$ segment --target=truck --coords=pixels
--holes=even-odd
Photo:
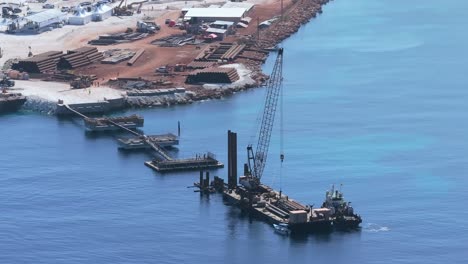
[[[154,22],[152,21],[137,21],[137,27],[136,31],[140,33],[148,33],[153,34],[160,30],[160,26]]]
[[[4,88],[8,87],[12,87],[15,86],[15,82],[8,77],[6,76],[2,76],[4,77],[0,78],[0,87]]]

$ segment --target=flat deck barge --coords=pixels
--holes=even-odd
[[[238,186],[234,189],[225,188],[223,191],[223,198],[227,204],[234,205],[271,224],[286,224],[292,233],[317,232],[330,232],[333,228],[333,220],[330,209],[326,208],[313,208],[307,205],[304,205],[273,189],[265,185],[260,185],[259,189],[254,193],[250,192],[242,186]]]
[[[159,172],[177,171],[188,170],[196,170],[211,169],[215,169],[224,167],[224,164],[217,160],[212,154],[208,153],[208,154],[194,158],[182,159],[174,160],[172,159],[168,160],[168,159],[160,161],[161,160],[154,160],[145,162],[145,165]]]
[[[152,145],[147,143],[148,141],[161,147],[168,147],[180,144],[179,143],[179,138],[175,135],[171,133],[159,135],[150,135],[145,138],[143,137],[122,138],[118,138],[119,149],[129,150],[144,149],[152,149],[153,147]]]
[[[118,130],[124,127],[128,129],[132,129],[140,127],[143,127],[144,123],[144,118],[140,116],[136,115],[130,115],[132,116],[112,117],[107,117],[95,118],[85,117],[84,122],[85,126],[88,131],[109,131]]]

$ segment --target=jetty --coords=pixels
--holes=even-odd
[[[134,137],[130,138],[118,138],[119,149],[128,150],[139,150],[150,149],[151,145],[147,144],[145,139],[140,137]],[[159,135],[151,135],[147,136],[147,140],[162,147],[171,147],[179,144],[179,138],[175,135],[171,133]]]
[[[156,160],[145,162],[145,165],[157,171],[162,172],[172,171],[191,170],[199,170],[204,168],[207,169],[215,169],[224,167],[224,165],[216,159],[213,153],[208,152],[208,153],[202,155],[198,155],[194,158],[183,159],[175,160],[170,159],[160,160]]]
[[[118,139],[119,143],[119,148],[128,149],[148,149],[153,151],[158,155],[155,159],[145,162],[145,165],[159,172],[165,172],[185,170],[192,170],[211,169],[222,168],[224,165],[216,159],[214,154],[208,153],[191,158],[183,159],[173,159],[164,149],[164,147],[178,145],[179,141],[178,137],[170,133],[162,135],[149,136],[131,129],[142,126],[144,122],[142,117],[134,115],[127,117],[109,117],[91,118],[76,110],[66,104],[61,104],[61,106],[83,118],[87,129],[92,129],[92,131],[112,131],[119,130],[126,131],[136,137],[125,139],[122,138]],[[180,134],[180,125],[179,132]]]

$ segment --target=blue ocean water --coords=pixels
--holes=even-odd
[[[285,42],[284,133],[286,160],[282,170],[281,185],[284,192],[304,203],[320,205],[330,185],[343,183],[344,193],[364,219],[362,231],[291,238],[277,236],[269,225],[243,216],[236,209],[224,206],[220,196],[202,197],[189,188],[198,177],[197,173],[158,174],[142,165],[151,158],[148,154],[127,154],[118,151],[115,135],[87,136],[79,119],[63,120],[30,112],[0,116],[0,263],[261,263],[331,262],[343,263],[465,263],[468,256],[466,251],[468,223],[463,201],[468,199],[467,125],[464,121],[468,112],[468,94],[466,69],[468,38],[466,33],[468,2],[462,0],[440,1],[401,1],[336,0],[324,7],[324,13]],[[251,140],[259,110],[263,102],[264,89],[255,89],[223,99],[176,107],[126,111],[145,116],[145,133],[150,134],[176,132],[178,120],[182,126],[181,146],[172,155],[186,157],[209,150],[217,154],[219,160],[226,161],[226,130],[238,131],[239,161],[245,160],[245,147]],[[275,127],[264,182],[279,189],[279,128]],[[264,67],[267,72],[271,69],[275,53]],[[226,170],[222,169],[213,174],[226,177]]]

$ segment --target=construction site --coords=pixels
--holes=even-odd
[[[49,6],[51,10],[31,15],[24,26],[18,21],[6,25],[7,41],[1,41],[3,69],[8,89],[23,93],[29,100],[24,104],[31,108],[32,102],[47,101],[51,107],[37,110],[64,116],[76,116],[82,119],[85,133],[124,133],[131,136],[116,138],[117,148],[122,151],[143,151],[151,154],[152,158],[143,164],[160,173],[187,170],[200,171],[200,181],[194,185],[201,194],[222,193],[225,202],[272,224],[277,232],[282,234],[316,232],[326,232],[336,229],[357,229],[362,221],[340,192],[334,189],[326,193],[326,199],[320,208],[302,204],[282,192],[266,185],[261,181],[266,163],[277,108],[282,116],[282,105],[277,106],[282,93],[283,49],[276,45],[297,31],[300,26],[322,12],[322,6],[330,0],[250,0],[242,2],[172,2],[128,1],[122,0],[117,2],[77,3],[73,10],[56,10],[54,5]],[[200,100],[224,97],[241,90],[261,86],[266,87],[266,94],[256,149],[251,144],[247,146],[247,157],[242,176],[237,176],[237,134],[228,130],[228,166],[227,185],[219,176],[210,182],[209,171],[224,167],[212,152],[207,152],[184,158],[174,158],[168,150],[181,144],[179,122],[177,135],[171,133],[147,135],[141,130],[145,123],[143,116],[136,115],[108,117],[103,114],[128,107],[147,107],[189,103]],[[21,45],[28,44],[20,55],[21,47],[13,48],[14,43],[23,37],[27,39],[29,35],[17,35],[33,25],[33,35],[50,31],[45,38],[61,40],[50,44],[23,41]],[[262,74],[261,67],[272,51],[277,55],[271,75]],[[109,28],[97,26],[91,21],[114,25]],[[15,19],[11,13],[6,12],[6,19]],[[281,149],[280,164],[284,162],[285,156]]]
[[[26,109],[44,111],[33,106],[39,98],[57,105],[57,100],[49,101],[57,95],[42,96],[51,87],[59,86],[71,89],[88,89],[93,91],[98,88],[114,89],[120,93],[121,101],[118,107],[108,107],[94,108],[104,111],[129,107],[148,107],[190,103],[194,101],[224,97],[241,90],[262,85],[267,79],[261,68],[269,53],[276,50],[276,44],[297,31],[300,26],[321,12],[321,8],[328,0],[291,1],[267,0],[250,0],[243,2],[202,3],[194,1],[181,2],[119,1],[113,2],[101,1],[95,4],[75,1],[54,1],[52,10],[40,11],[36,3],[21,8],[35,11],[35,21],[41,24],[41,19],[49,23],[61,24],[47,33],[38,32],[27,34],[20,34],[6,30],[0,41],[2,70],[8,77],[19,81],[12,90],[24,94],[33,100],[25,104]],[[88,100],[59,98],[69,105],[84,104],[94,100],[93,104],[108,104],[109,96],[96,97],[96,92],[88,92]],[[8,8],[4,9],[6,22],[14,19]],[[92,18],[97,11],[104,12],[101,20]],[[61,107],[45,111],[62,113]],[[54,18],[60,14],[60,23]],[[40,39],[34,36],[40,33]],[[91,17],[90,23],[85,19]]]

